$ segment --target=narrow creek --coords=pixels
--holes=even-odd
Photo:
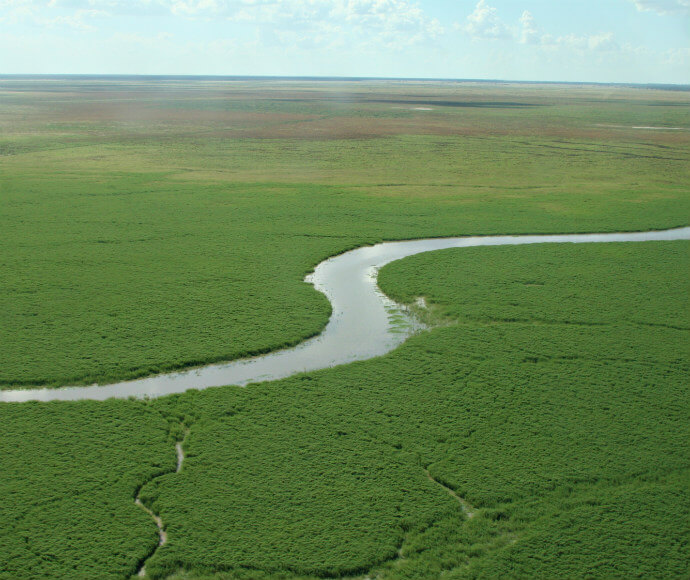
[[[157,514],[141,501],[141,492],[144,487],[151,482],[156,479],[163,476],[181,472],[185,457],[183,447],[185,441],[189,432],[188,427],[185,431],[181,440],[176,441],[175,448],[177,460],[175,470],[162,473],[143,483],[136,491],[134,501],[135,505],[147,513],[155,523],[158,529],[159,539],[157,546],[145,557],[137,572],[137,576],[142,577],[146,577],[146,562],[155,554],[158,549],[166,544],[168,539],[167,534],[166,527],[160,515]]]
[[[466,247],[558,243],[645,242],[690,239],[690,227],[650,232],[581,234],[495,236],[440,238],[382,243],[353,250],[321,262],[305,280],[327,296],[332,305],[332,314],[327,326],[321,334],[294,347],[261,356],[112,384],[76,387],[0,390],[0,402],[10,402],[66,400],[104,400],[109,398],[152,397],[223,385],[244,385],[255,382],[280,379],[300,372],[311,371],[383,355],[399,345],[420,326],[406,308],[392,301],[379,290],[376,281],[378,270],[390,262],[419,253],[442,249]]]
[[[422,468],[427,478],[445,491],[449,495],[458,502],[465,516],[469,519],[473,518],[476,513],[476,509],[466,500],[458,495],[455,491],[432,476],[428,468]]]

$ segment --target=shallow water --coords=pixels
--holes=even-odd
[[[108,398],[153,397],[222,385],[245,385],[251,382],[280,379],[300,372],[321,369],[385,354],[400,345],[419,326],[405,308],[395,303],[382,294],[376,283],[377,270],[388,263],[411,255],[434,250],[461,247],[555,243],[635,242],[690,239],[690,227],[671,230],[633,233],[498,236],[443,238],[383,243],[350,251],[321,262],[306,280],[327,296],[332,305],[333,311],[327,326],[321,334],[294,347],[262,356],[119,383],[55,389],[0,390],[0,402],[66,400],[103,400]]]

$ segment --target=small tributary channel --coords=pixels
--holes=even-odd
[[[496,236],[441,238],[383,243],[356,249],[326,260],[318,265],[306,281],[326,295],[332,305],[332,314],[327,326],[321,334],[294,347],[262,356],[113,384],[53,389],[44,388],[0,391],[0,402],[67,400],[104,400],[109,398],[152,397],[223,385],[245,385],[249,383],[283,378],[300,372],[321,369],[385,354],[400,345],[419,325],[404,307],[393,302],[380,291],[376,282],[378,269],[393,261],[416,254],[440,249],[487,246],[558,243],[644,242],[690,239],[690,227],[662,231],[626,233],[542,235]]]
[[[159,539],[157,546],[146,557],[142,562],[137,572],[137,576],[142,577],[146,577],[146,563],[156,551],[167,543],[168,538],[164,523],[161,517],[143,503],[140,497],[143,487],[151,481],[151,479],[141,485],[137,490],[135,494],[134,503],[149,515],[155,523],[158,529]],[[174,473],[180,473],[185,459],[183,446],[189,431],[186,427],[183,438],[175,443],[175,447],[177,459],[176,467]],[[165,472],[153,478],[154,479],[171,473],[173,472]]]

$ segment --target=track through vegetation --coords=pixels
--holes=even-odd
[[[467,518],[475,517],[476,509],[460,496],[451,488],[432,476],[428,468],[423,468],[426,477],[430,480],[442,488],[459,503],[463,511]]]
[[[146,561],[154,555],[157,549],[165,545],[168,541],[168,537],[165,524],[160,516],[156,513],[142,501],[141,496],[142,489],[148,484],[157,478],[174,473],[180,473],[185,458],[183,446],[186,439],[189,433],[189,428],[181,424],[182,434],[182,439],[175,441],[175,447],[177,463],[174,471],[167,472],[159,474],[140,485],[135,494],[135,498],[134,503],[149,515],[155,523],[158,529],[159,538],[158,545],[154,547],[150,553],[143,558],[137,572],[137,576],[142,577],[146,577]]]

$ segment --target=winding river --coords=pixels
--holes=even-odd
[[[0,391],[0,402],[71,400],[104,400],[110,398],[155,397],[197,389],[226,385],[245,385],[249,383],[283,378],[300,372],[321,369],[385,354],[399,345],[419,326],[404,307],[393,302],[380,291],[376,282],[378,269],[391,262],[418,253],[451,248],[548,243],[645,242],[690,239],[690,226],[664,231],[625,233],[497,236],[441,238],[383,243],[359,248],[325,260],[305,280],[327,296],[332,305],[332,314],[327,326],[321,334],[294,347],[262,356],[113,384],[53,389],[45,388]]]

